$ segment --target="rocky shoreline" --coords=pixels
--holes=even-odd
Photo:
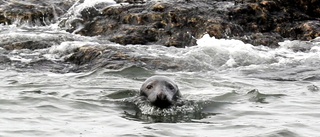
[[[68,32],[82,35],[83,36],[98,36],[102,39],[106,39],[110,41],[124,45],[130,44],[147,45],[159,45],[172,46],[180,48],[196,45],[196,39],[201,38],[204,34],[208,34],[217,38],[234,39],[238,39],[256,46],[262,45],[274,48],[279,47],[278,43],[287,39],[292,40],[311,40],[320,36],[320,0],[311,0],[307,1],[301,0],[292,1],[288,0],[211,0],[173,0],[169,1],[165,0],[150,0],[144,1],[132,0],[118,0],[113,3],[104,3],[96,5],[93,7],[83,7],[78,9],[79,13],[69,12],[82,5],[84,1],[68,0],[59,0],[47,2],[41,2],[34,0],[26,0],[21,2],[13,1],[14,2],[0,1],[0,24],[5,25],[9,25],[13,24],[18,25],[45,26],[50,24],[57,23],[59,28]],[[162,62],[166,59],[159,60],[152,58],[138,58],[130,55],[130,49],[125,50],[110,47],[106,47],[101,49],[92,47],[83,47],[75,50],[72,56],[65,59],[65,61],[78,66],[71,71],[83,70],[87,68],[91,69],[95,66],[100,66],[113,69],[118,69],[130,64],[158,69],[179,69],[179,65]],[[29,50],[41,49],[50,47],[52,43],[59,44],[64,40],[45,42],[37,40],[29,40],[22,39],[22,41],[6,42],[0,43],[0,47],[8,51],[18,49],[31,49]]]
[[[129,1],[117,0],[122,6],[108,6],[108,4],[104,4],[83,9],[76,18],[74,16],[62,17],[76,1],[58,1],[47,3],[30,0],[28,3],[22,3],[14,2],[10,3],[0,2],[0,23],[9,25],[16,21],[33,23],[37,25],[45,25],[60,21],[60,27],[70,32],[80,34],[86,36],[102,36],[113,42],[125,45],[128,44],[158,44],[168,46],[182,47],[195,45],[195,39],[201,38],[206,33],[217,38],[226,38],[239,39],[245,42],[255,45],[263,45],[271,47],[278,47],[277,43],[285,39],[296,40],[310,40],[320,35],[320,0],[305,1],[301,0],[292,1],[286,0],[242,0],[243,3],[232,0],[217,0],[213,1],[203,0],[196,0],[148,1]],[[130,2],[125,4],[124,2]],[[58,18],[63,17],[64,19]]]

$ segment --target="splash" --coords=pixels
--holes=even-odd
[[[117,3],[113,0],[83,0],[85,1],[81,0],[79,0],[69,9],[68,13],[75,13],[79,15],[81,14],[79,13],[85,9],[92,7],[93,7],[98,4],[103,4],[101,3],[107,4],[111,6],[111,5],[115,5]]]
[[[290,64],[310,65],[313,66],[320,64],[320,43],[316,39],[313,41],[285,41],[280,43],[280,48],[272,49],[265,46],[254,46],[250,44],[247,44],[239,40],[229,39],[217,39],[206,34],[201,38],[197,42],[197,46],[188,48],[189,50],[182,54],[182,58],[186,58],[190,61],[196,62],[203,66],[210,66],[210,68],[217,68],[221,70],[228,68],[246,67],[259,66],[266,66],[273,65],[284,66]]]
[[[271,49],[262,46],[258,47],[254,47],[254,46],[250,44],[246,44],[239,40],[217,39],[206,34],[202,38],[197,41],[197,46],[185,54],[184,56],[188,57],[191,59],[197,60],[204,63],[214,67],[223,69],[232,67],[247,66],[251,65],[268,64],[276,62],[275,54],[267,51],[271,51]]]
[[[74,41],[69,41],[67,42],[62,42],[61,44],[52,46],[49,50],[48,54],[43,55],[48,58],[46,59],[63,59],[64,57],[72,55],[77,48],[85,46],[91,46],[98,45],[100,44],[96,42],[92,42]]]
[[[211,101],[199,101],[182,99],[177,101],[173,106],[169,108],[163,109],[158,108],[152,105],[146,100],[140,97],[136,96],[136,97],[127,98],[123,100],[127,104],[136,108],[137,109],[133,112],[125,111],[126,118],[132,118],[140,120],[138,121],[153,122],[164,122],[168,123],[185,122],[194,122],[212,115],[216,115],[216,113],[209,113],[202,111],[205,109],[209,108],[213,106],[217,107],[218,106],[224,105],[225,104],[221,104]]]
[[[61,18],[65,18],[61,20],[62,24],[66,24],[61,26],[61,27],[63,26],[68,29],[73,29],[75,34],[79,30],[80,30],[84,27],[82,23],[81,25],[81,21],[83,20],[83,14],[99,14],[99,9],[95,6],[100,5],[104,5],[103,8],[109,7],[110,6],[114,6],[119,5],[113,0],[79,0],[68,10],[66,15],[63,16],[66,16]],[[72,27],[71,23],[72,24],[76,24],[76,27]]]

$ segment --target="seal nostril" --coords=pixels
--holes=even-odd
[[[164,100],[165,100],[167,96],[165,94],[161,93],[157,95],[157,99]]]
[[[158,107],[159,108],[163,109],[164,108],[170,108],[168,107],[172,106],[172,102],[168,100],[167,96],[168,95],[161,93],[157,95],[157,99],[153,102],[152,103],[153,105]]]

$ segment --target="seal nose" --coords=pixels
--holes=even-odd
[[[160,92],[157,96],[157,99],[162,100],[166,100],[167,97],[166,94],[165,94],[161,92],[161,94]]]

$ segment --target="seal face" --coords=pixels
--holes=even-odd
[[[140,96],[143,96],[147,98],[153,105],[158,107],[161,108],[167,108],[173,105],[181,96],[180,92],[176,83],[167,77],[163,76],[153,76],[149,78],[142,84],[142,85],[140,89]]]

